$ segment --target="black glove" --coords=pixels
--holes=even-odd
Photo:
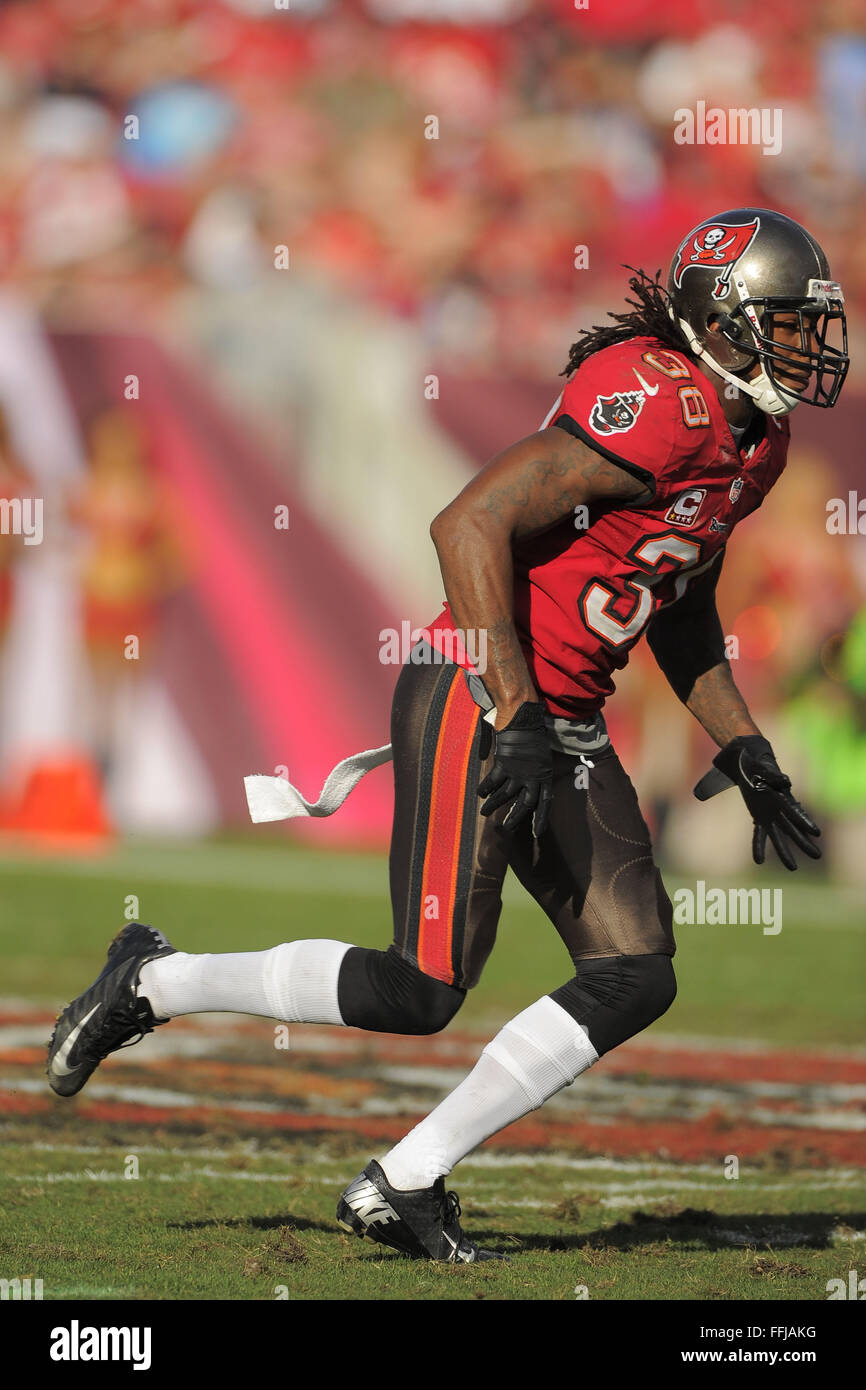
[[[481,814],[487,816],[509,801],[515,802],[502,822],[502,828],[510,832],[532,812],[533,816],[533,833],[538,839],[548,824],[550,803],[552,799],[553,759],[542,703],[524,702],[504,729],[493,732],[494,766],[478,787],[478,794],[487,798],[481,809]]]
[[[759,735],[735,737],[713,760],[715,771],[708,772],[694,788],[694,795],[700,800],[705,800],[732,785],[738,786],[754,822],[752,851],[755,864],[764,864],[766,840],[768,835],[783,865],[792,872],[798,867],[790,847],[789,841],[812,859],[821,859],[821,852],[812,838],[820,835],[820,829],[790,792],[791,780],[780,770],[769,742]]]

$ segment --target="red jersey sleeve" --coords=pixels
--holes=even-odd
[[[677,395],[677,378],[670,374],[681,367],[683,380],[691,374],[676,354],[667,353],[653,339],[632,339],[595,352],[575,371],[543,425],[561,427],[649,487],[652,499],[665,492],[666,475],[683,462],[683,456],[698,445],[683,428],[682,413]],[[666,371],[652,365],[661,355]]]

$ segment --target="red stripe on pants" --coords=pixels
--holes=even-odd
[[[466,797],[475,794],[475,788],[467,788],[467,771],[477,723],[478,708],[470,696],[462,675],[455,675],[444,709],[437,742],[430,797],[427,841],[422,880],[418,942],[418,965],[423,972],[448,984],[453,984],[452,936],[461,835]],[[426,916],[430,897],[434,899],[430,909],[436,916]]]

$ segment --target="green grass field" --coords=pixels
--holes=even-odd
[[[588,1153],[576,1118],[566,1148],[485,1147],[454,1174],[468,1230],[512,1262],[455,1269],[410,1262],[345,1234],[334,1224],[335,1197],[377,1148],[352,1126],[355,1096],[373,1094],[368,1117],[423,1113],[448,1086],[435,1075],[437,1039],[430,1040],[430,1062],[389,1082],[406,1102],[375,1102],[375,1087],[391,1066],[366,1056],[366,1035],[348,1033],[344,1063],[292,1053],[273,1059],[272,1024],[261,1020],[222,1054],[218,1035],[205,1052],[147,1066],[113,1057],[75,1102],[55,1101],[41,1075],[40,1023],[21,1041],[14,1032],[31,1010],[54,1011],[93,979],[134,895],[139,919],[154,922],[180,947],[193,951],[258,950],[298,936],[323,936],[383,947],[390,937],[385,859],[308,851],[263,836],[254,841],[191,845],[129,845],[105,858],[0,860],[0,991],[9,1021],[0,1050],[0,1146],[0,1277],[42,1277],[46,1298],[205,1299],[575,1299],[826,1299],[826,1281],[866,1267],[866,1218],[861,1168],[822,1152],[822,1129],[861,1130],[866,1085],[813,1090],[803,1103],[829,1110],[810,1130],[811,1158],[800,1158],[805,1120],[797,1118],[790,1153],[778,1145],[743,1163],[737,1181],[726,1181],[722,1164],[737,1115],[733,1091],[705,1101],[718,1133],[718,1158],[680,1162],[649,1141],[642,1152]],[[678,1000],[647,1035],[673,1046],[700,1037],[706,1052],[750,1043],[804,1050],[850,1049],[861,1043],[866,932],[857,897],[798,874],[797,881],[760,880],[784,888],[784,925],[777,936],[764,936],[759,926],[689,926],[678,928]],[[507,1018],[568,977],[570,963],[551,926],[515,883],[507,887],[499,942],[481,983],[453,1026],[484,1041]],[[257,1128],[254,1110],[318,1115],[320,1093],[328,1097],[329,1128],[289,1131]],[[631,1079],[648,1108],[664,1106],[666,1081]],[[747,1105],[777,1105],[783,1123],[792,1101],[766,1087],[747,1094]],[[114,1083],[105,1115],[82,1108],[98,1081]],[[703,1105],[700,1077],[684,1083],[676,1105]],[[214,1094],[238,1107],[206,1114],[189,1109]],[[313,1100],[288,1094],[301,1072]],[[127,1156],[137,1159],[138,1177],[126,1179]]]
[[[106,943],[124,920],[128,895],[137,896],[140,920],[156,923],[182,949],[197,951],[257,950],[300,936],[333,937],[366,946],[387,946],[391,931],[385,859],[374,855],[339,855],[295,849],[262,836],[262,842],[126,847],[106,859],[0,860],[0,993],[61,1005],[87,985],[103,961]],[[859,893],[831,887],[805,875],[774,877],[770,874],[753,882],[784,889],[784,921],[778,936],[764,935],[759,926],[684,926],[677,929],[678,999],[670,1012],[653,1026],[657,1031],[855,1046],[863,1042],[862,983],[866,966],[866,921]],[[495,1025],[571,976],[571,964],[553,928],[518,883],[508,878],[497,945],[479,987],[466,999],[460,1023]],[[672,894],[681,881],[666,874],[667,888]]]
[[[578,1294],[594,1299],[822,1299],[828,1280],[864,1266],[865,1236],[851,1240],[856,1188],[850,1178],[832,1178],[761,1172],[741,1187],[720,1181],[718,1174],[690,1171],[685,1193],[679,1171],[658,1163],[654,1179],[601,1165],[569,1170],[540,1161],[495,1170],[469,1160],[460,1169],[464,1223],[474,1236],[510,1257],[511,1262],[454,1268],[417,1263],[341,1232],[334,1222],[334,1195],[368,1156],[361,1148],[338,1155],[318,1146],[252,1154],[243,1145],[140,1147],[141,1178],[123,1180],[123,1155],[109,1145],[82,1148],[62,1145],[45,1152],[14,1144],[6,1152],[6,1166],[27,1180],[4,1186],[4,1220],[21,1234],[2,1238],[4,1266],[43,1277],[47,1298],[274,1299],[440,1299],[471,1298],[573,1300]],[[599,1203],[614,1186],[618,1195],[635,1194],[636,1204],[617,1214]],[[646,1204],[647,1191],[665,1200]]]

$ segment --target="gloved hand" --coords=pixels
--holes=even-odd
[[[715,771],[708,772],[694,788],[694,795],[700,800],[705,800],[732,785],[738,786],[754,823],[752,851],[755,864],[764,864],[766,841],[768,836],[785,868],[793,871],[798,867],[791,849],[791,843],[812,859],[821,859],[821,852],[812,837],[820,836],[820,829],[790,792],[791,781],[779,768],[769,742],[760,735],[735,737],[713,760]]]
[[[553,760],[549,737],[544,719],[544,705],[540,702],[523,702],[506,728],[493,732],[494,766],[478,787],[478,794],[487,798],[480,811],[485,817],[510,800],[514,803],[501,824],[503,829],[510,832],[529,815],[533,814],[533,834],[539,839],[547,825],[552,794]]]

